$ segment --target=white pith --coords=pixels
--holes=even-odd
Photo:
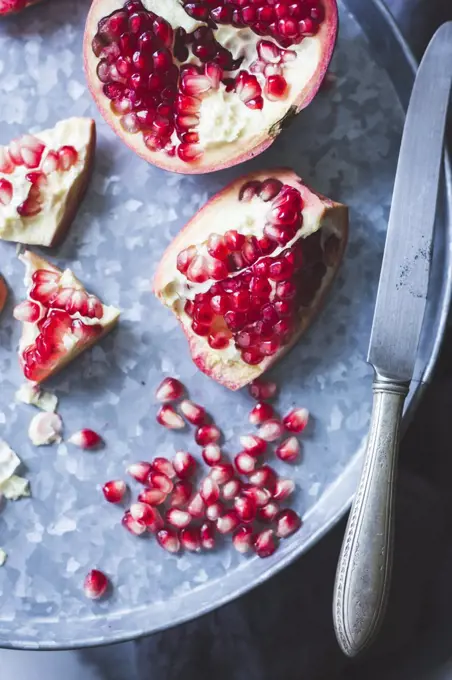
[[[46,446],[54,443],[58,443],[62,440],[61,435],[63,426],[61,418],[57,414],[44,412],[36,414],[30,423],[28,433],[31,442],[36,446]]]
[[[48,412],[55,412],[58,405],[58,399],[55,395],[40,388],[38,385],[29,382],[22,385],[16,393],[15,397],[18,402],[24,403],[29,405],[33,405],[42,410]]]
[[[56,171],[48,174],[48,185],[40,190],[43,201],[41,212],[34,216],[23,218],[18,214],[17,209],[27,198],[32,183],[25,179],[27,174],[39,171],[39,168],[31,169],[18,165],[12,174],[4,174],[0,172],[0,176],[13,184],[13,196],[10,204],[6,206],[0,204],[0,239],[32,245],[50,246],[65,213],[69,192],[85,170],[88,157],[88,150],[92,135],[92,120],[87,118],[71,118],[60,122],[52,129],[32,134],[47,145],[42,158],[41,167],[49,151],[56,151],[63,146],[72,146],[77,150],[79,157],[77,163],[67,171]]]
[[[21,465],[21,460],[5,441],[0,439],[0,499],[3,497],[9,500],[17,500],[22,497],[30,496],[29,488],[29,484],[27,480],[14,474]]]

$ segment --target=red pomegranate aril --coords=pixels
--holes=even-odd
[[[249,552],[253,545],[253,530],[251,526],[240,526],[235,532],[232,538],[232,542],[234,547],[239,553],[244,554]]]
[[[191,523],[192,519],[191,514],[187,511],[182,510],[178,508],[173,507],[166,512],[165,519],[167,523],[176,528],[181,529],[187,527]]]
[[[195,440],[197,444],[203,447],[207,446],[207,444],[214,443],[218,442],[221,436],[219,429],[213,425],[204,425],[199,427],[195,435]]]
[[[280,511],[280,506],[275,501],[271,501],[264,506],[257,509],[257,517],[261,522],[265,523],[269,523],[273,522]]]
[[[239,526],[240,522],[236,512],[234,510],[230,510],[221,517],[216,521],[216,525],[217,531],[221,534],[225,534],[232,533]]]
[[[135,536],[139,536],[143,534],[147,531],[147,528],[143,521],[135,520],[132,516],[130,512],[126,512],[122,519],[122,524],[129,532]]]
[[[205,515],[206,507],[204,502],[199,492],[192,498],[187,508],[188,512],[190,513],[192,517],[197,518],[203,518]]]
[[[185,424],[181,416],[176,412],[172,406],[168,405],[163,405],[159,410],[156,418],[158,423],[169,429],[180,429],[184,428]]]
[[[178,532],[172,528],[165,528],[157,532],[156,537],[159,545],[170,553],[175,553],[179,552],[180,548],[180,541],[178,536]]]
[[[275,419],[270,419],[263,424],[259,429],[259,437],[267,442],[271,442],[275,441],[281,437],[284,431],[283,424],[282,426],[281,422]]]
[[[12,199],[13,193],[13,185],[8,180],[0,178],[0,204],[6,206],[10,204]]]
[[[273,407],[269,404],[263,402],[259,402],[251,411],[249,415],[249,422],[254,425],[259,425],[272,418],[274,413]]]
[[[253,498],[245,496],[237,496],[234,501],[234,509],[237,515],[241,522],[248,523],[254,521],[256,514],[256,504]]]
[[[242,247],[245,241],[245,236],[235,230],[228,230],[224,235],[224,240],[226,245],[230,251],[239,251]]]
[[[229,481],[234,477],[234,469],[231,463],[220,463],[213,466],[210,471],[209,475],[217,484],[221,485],[225,484]]]
[[[201,304],[197,306],[195,302],[194,316],[195,320],[201,325],[210,326],[214,318],[214,314],[211,309],[209,304]]]
[[[37,303],[29,301],[25,301],[20,303],[14,308],[13,313],[14,318],[19,321],[29,323],[34,323],[40,319],[41,313],[39,305]]]
[[[138,501],[147,504],[151,506],[157,506],[163,504],[167,498],[167,494],[161,490],[156,488],[147,488],[142,490],[138,496]]]
[[[258,400],[265,400],[272,399],[276,395],[277,391],[277,387],[276,383],[272,382],[267,382],[259,379],[255,379],[249,386],[249,392],[252,397]]]
[[[273,496],[274,500],[282,501],[289,497],[293,493],[295,489],[295,483],[290,479],[278,479],[276,483],[275,488],[273,492]]]
[[[207,506],[205,513],[207,519],[211,521],[215,521],[225,513],[225,507],[221,502],[217,501]]]
[[[219,350],[224,349],[230,345],[231,334],[228,332],[218,331],[210,334],[208,338],[208,342],[209,346],[215,349]]]
[[[62,171],[67,171],[73,167],[78,161],[78,152],[74,147],[70,146],[63,146],[58,150],[59,170]]]
[[[178,451],[175,455],[173,461],[173,466],[177,475],[181,479],[187,479],[191,477],[194,473],[196,468],[196,462],[194,458],[190,453],[183,451]]]
[[[152,469],[151,470],[147,478],[147,485],[151,488],[157,489],[168,495],[170,493],[173,491],[174,485],[173,481],[165,474],[156,471]]]
[[[99,570],[95,569],[89,572],[84,581],[84,593],[89,599],[96,600],[104,596],[107,591],[109,584],[108,579],[104,573]]]
[[[5,147],[0,147],[0,172],[6,174],[12,174],[16,168],[15,164],[11,158],[9,151]]]
[[[184,480],[175,483],[170,502],[171,507],[182,508],[186,506],[189,502],[191,498],[193,489],[192,485],[188,480]]]
[[[183,400],[180,405],[180,409],[185,418],[191,423],[195,425],[201,425],[205,423],[206,417],[206,412],[204,408],[193,402],[189,400]]]
[[[276,101],[285,97],[287,93],[288,89],[288,85],[286,79],[281,75],[270,75],[267,79],[265,88],[264,92],[267,98],[271,101]]]
[[[87,450],[97,448],[103,444],[103,440],[97,433],[92,430],[88,429],[84,429],[80,431],[73,434],[68,440],[71,443],[83,449]]]
[[[174,401],[178,399],[183,395],[184,391],[184,387],[180,381],[176,379],[171,377],[166,377],[162,382],[157,389],[155,396],[157,400],[161,402],[166,403]]]
[[[182,546],[187,550],[194,552],[199,552],[201,549],[201,536],[199,527],[187,527],[182,529],[180,533],[180,542]]]
[[[300,445],[298,441],[295,437],[290,437],[280,444],[277,448],[275,452],[276,456],[281,460],[285,462],[292,462],[296,461],[299,456],[300,452]]]
[[[266,529],[256,535],[254,539],[254,549],[256,553],[260,558],[264,558],[269,557],[275,553],[277,547],[275,539],[275,532],[271,529]]]
[[[309,417],[309,411],[305,408],[294,408],[284,417],[283,422],[286,429],[292,432],[301,433],[306,427],[308,423]]]
[[[220,462],[222,457],[221,450],[219,446],[215,444],[209,444],[202,450],[202,456],[205,463],[210,467],[214,466]]]
[[[166,475],[168,478],[173,479],[176,474],[173,466],[171,462],[167,458],[163,457],[156,457],[151,464],[153,470],[159,473]]]
[[[142,502],[132,503],[129,511],[132,518],[137,522],[144,524],[148,531],[155,532],[163,527],[163,521],[158,510],[154,507]]]
[[[277,475],[275,471],[268,465],[264,465],[251,474],[249,478],[250,483],[255,486],[266,488],[272,493],[275,488],[277,480]]]
[[[268,266],[268,277],[272,280],[276,282],[282,281],[288,279],[293,275],[294,271],[293,265],[285,258],[280,258],[275,260]]]
[[[125,482],[121,480],[113,480],[104,484],[102,488],[103,493],[105,498],[108,502],[113,504],[120,503],[123,499],[125,495],[127,490],[127,486]]]
[[[131,464],[127,469],[127,473],[137,481],[143,484],[145,484],[152,469],[151,463],[146,462],[143,461]]]
[[[296,288],[294,284],[290,281],[282,281],[277,284],[275,291],[276,297],[282,300],[290,300],[294,298],[296,294]]]
[[[243,495],[252,499],[257,507],[264,507],[271,499],[271,494],[269,490],[248,483],[242,486],[242,493]]]
[[[267,442],[262,438],[258,436],[254,435],[245,435],[240,437],[240,442],[244,450],[248,453],[254,457],[262,455],[266,451],[267,447]]]
[[[210,550],[214,549],[215,545],[215,527],[213,523],[209,522],[204,522],[201,526],[199,530],[202,548],[206,550]]]
[[[225,242],[223,237],[218,234],[214,233],[209,236],[207,243],[207,248],[210,255],[214,258],[221,260],[225,260],[229,254],[229,250]]]
[[[256,466],[256,459],[246,451],[244,451],[236,455],[234,461],[235,467],[239,473],[246,476],[251,474],[254,470]]]
[[[291,509],[284,509],[275,517],[276,525],[276,535],[280,538],[286,538],[296,532],[301,527],[302,523],[301,519],[295,511]]]
[[[204,503],[208,506],[218,501],[220,495],[220,491],[218,483],[210,476],[207,476],[201,483],[199,491]]]

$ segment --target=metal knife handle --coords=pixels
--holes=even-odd
[[[370,645],[382,621],[386,604],[392,565],[393,531],[393,506],[396,466],[399,443],[399,429],[404,403],[410,383],[391,381],[376,374],[373,385],[374,398],[369,435],[361,479],[352,507],[343,543],[336,576],[333,604],[333,617],[337,638],[345,654],[351,657],[357,655]]]

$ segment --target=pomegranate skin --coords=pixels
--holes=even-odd
[[[292,170],[283,168],[253,172],[234,181],[210,199],[182,230],[166,250],[157,269],[154,281],[154,291],[157,297],[175,313],[187,338],[192,359],[199,369],[219,383],[232,390],[238,390],[255,380],[289,351],[303,334],[322,307],[328,291],[334,280],[344,254],[348,235],[348,208],[331,200],[307,187],[303,182]],[[180,252],[194,244],[204,243],[213,231],[218,230],[219,215],[227,215],[236,202],[243,186],[255,181],[262,182],[270,178],[274,178],[298,190],[303,202],[303,214],[309,211],[311,226],[310,234],[316,232],[327,222],[331,225],[339,244],[334,260],[328,264],[321,286],[312,303],[298,310],[294,320],[294,330],[287,343],[283,345],[271,356],[265,356],[261,362],[256,365],[250,365],[240,360],[240,354],[235,361],[221,361],[221,350],[213,353],[205,337],[195,334],[187,321],[181,305],[179,308],[166,299],[166,288],[171,285],[177,274],[177,257]],[[226,223],[225,230],[234,227]]]

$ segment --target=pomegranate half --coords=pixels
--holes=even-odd
[[[0,0],[0,17],[6,15],[10,14],[17,13],[32,5],[36,4],[42,0]]]
[[[162,168],[181,173],[204,173],[235,165],[259,154],[269,146],[291,118],[310,103],[320,86],[332,56],[337,32],[337,8],[335,0],[126,0],[94,0],[88,17],[84,41],[84,58],[89,87],[104,118],[127,145],[146,160]]]
[[[348,209],[314,192],[290,169],[255,172],[236,180],[211,199],[185,227],[166,250],[156,272],[154,287],[157,297],[175,313],[187,337],[194,362],[206,374],[232,390],[238,389],[255,379],[292,347],[318,312],[343,256],[348,233]]]
[[[86,191],[93,166],[96,138],[95,122],[88,118],[71,118],[58,122],[55,128],[34,134],[26,134],[11,141],[7,147],[0,147],[0,239],[31,245],[55,246],[62,240],[73,220]]]
[[[23,329],[19,347],[19,358],[25,377],[32,382],[40,383],[63,368],[83,351],[89,348],[111,330],[118,321],[120,312],[116,308],[104,305],[97,297],[89,294],[70,270],[62,271],[29,250],[19,256],[26,267],[25,281],[27,288],[27,299],[14,308],[14,317],[23,323]]]

